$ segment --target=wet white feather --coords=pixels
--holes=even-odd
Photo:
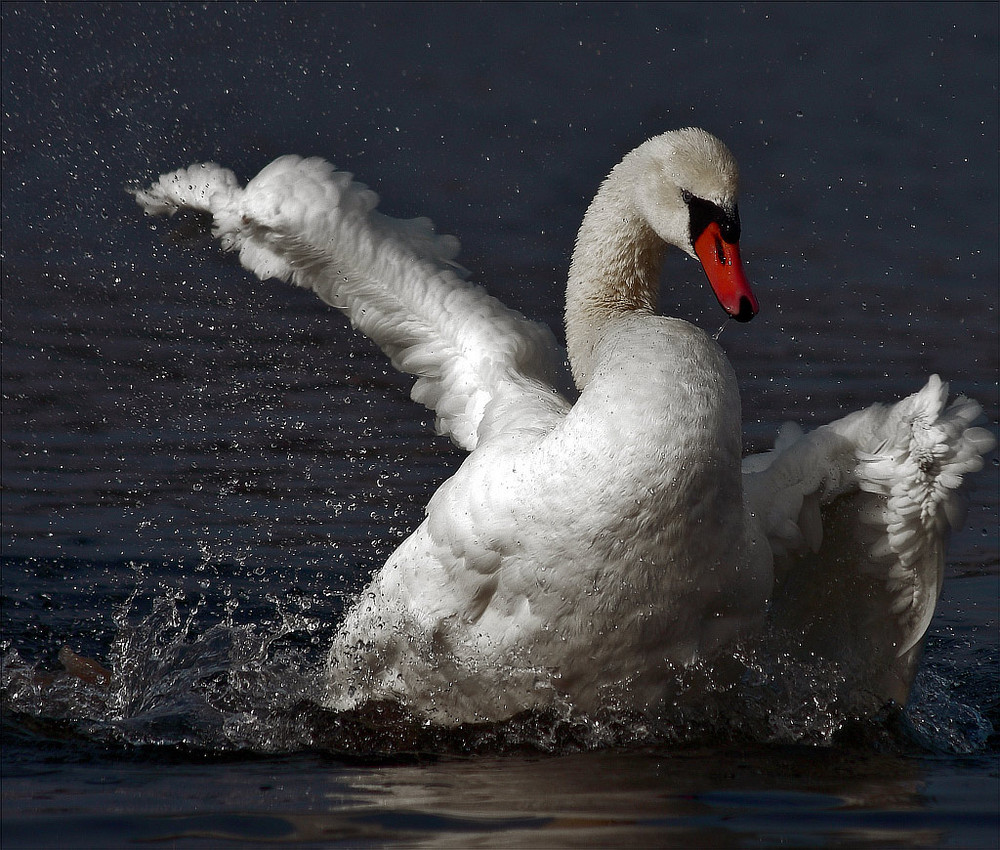
[[[961,518],[959,486],[994,443],[990,433],[972,426],[979,405],[961,397],[946,408],[947,387],[935,375],[922,391],[890,407],[876,405],[807,434],[793,424],[782,428],[772,452],[740,461],[739,399],[733,372],[715,341],[685,322],[654,316],[661,240],[692,252],[684,190],[720,204],[735,204],[738,171],[729,150],[705,132],[691,129],[657,137],[630,154],[602,185],[581,226],[567,292],[567,333],[581,394],[573,406],[555,389],[563,358],[549,330],[520,316],[465,279],[453,237],[437,235],[428,219],[394,220],[377,212],[377,195],[321,160],[282,156],[242,188],[232,173],[211,163],[166,174],[135,198],[153,216],[191,209],[213,214],[213,233],[253,273],[311,288],[378,344],[398,368],[416,377],[411,396],[435,412],[439,431],[473,453],[429,501],[426,519],[391,557],[341,623],[330,654],[329,704],[341,709],[388,696],[441,723],[499,718],[564,699],[585,712],[611,704],[645,712],[674,699],[673,678],[678,668],[724,655],[739,641],[753,641],[768,610],[776,633],[787,636],[776,652],[801,649],[855,665],[849,688],[905,701],[940,587],[945,537]]]
[[[322,299],[346,313],[353,325],[375,341],[400,370],[417,377],[411,396],[436,412],[438,432],[449,435],[458,445],[471,451],[484,436],[479,429],[492,402],[517,420],[520,405],[545,411],[565,405],[552,388],[563,361],[547,327],[527,320],[463,278],[463,270],[453,262],[459,248],[455,237],[436,235],[428,219],[398,220],[376,213],[377,195],[322,160],[286,156],[272,162],[242,189],[232,173],[213,164],[196,165],[165,175],[135,197],[150,215],[171,215],[184,207],[213,214],[213,232],[227,250],[238,251],[242,265],[262,279],[276,277],[316,291]],[[499,425],[496,410],[487,418],[492,428]]]

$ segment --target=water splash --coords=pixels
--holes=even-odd
[[[624,712],[611,701],[596,716],[583,716],[558,700],[548,711],[525,713],[502,723],[451,728],[435,727],[393,703],[370,704],[349,713],[324,708],[322,685],[330,626],[310,610],[312,599],[289,605],[288,598],[268,597],[269,610],[241,606],[235,595],[219,600],[203,593],[172,589],[147,598],[134,591],[115,616],[116,632],[106,660],[114,675],[109,687],[64,673],[45,673],[23,659],[9,640],[3,644],[0,674],[4,711],[26,729],[41,721],[64,734],[130,747],[192,748],[212,752],[276,753],[318,749],[350,757],[399,759],[414,753],[493,753],[529,750],[556,753],[611,747],[640,747],[735,742],[829,746],[860,741],[886,749],[970,753],[986,748],[994,729],[982,712],[958,700],[947,672],[922,671],[908,711],[892,708],[861,717],[837,698],[844,679],[831,665],[746,652],[739,657],[746,671],[739,685],[714,689],[697,668],[683,672],[675,705],[654,718]],[[700,696],[696,702],[684,699],[685,688]]]

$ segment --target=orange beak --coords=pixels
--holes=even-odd
[[[722,237],[719,225],[713,220],[695,241],[694,248],[720,304],[730,317],[742,322],[749,321],[757,314],[759,307],[742,267],[738,243],[726,242]]]

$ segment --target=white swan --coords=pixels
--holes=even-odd
[[[376,212],[377,195],[322,160],[280,157],[242,189],[231,172],[209,163],[169,173],[135,197],[148,214],[161,215],[188,208],[213,214],[215,235],[259,278],[277,277],[313,289],[383,348],[396,367],[417,377],[412,396],[436,412],[438,430],[472,453],[431,499],[423,522],[389,559],[343,620],[329,653],[327,700],[339,710],[382,699],[397,700],[427,719],[446,724],[507,718],[522,710],[562,704],[586,713],[609,707],[654,714],[678,696],[678,681],[697,668],[718,684],[732,674],[735,647],[757,641],[769,617],[769,652],[817,654],[842,676],[844,696],[856,702],[905,701],[940,587],[946,531],[958,522],[958,486],[994,442],[987,430],[970,427],[980,406],[962,397],[945,409],[946,387],[935,375],[923,390],[891,407],[875,406],[807,434],[787,426],[773,452],[741,460],[740,403],[734,372],[714,339],[685,321],[656,315],[660,260],[666,242],[700,260],[725,311],[743,321],[758,309],[739,263],[736,162],[721,141],[699,129],[687,129],[656,136],[627,155],[602,184],[579,231],[566,293],[568,356],[579,395],[573,402],[555,389],[564,360],[549,330],[510,310],[462,277],[454,238],[436,235],[428,220],[399,221]]]

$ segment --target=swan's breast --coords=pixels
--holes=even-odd
[[[741,456],[741,417],[739,393],[734,371],[720,346],[699,328],[681,320],[634,313],[612,322],[596,347],[598,367],[568,418],[567,432],[579,428],[606,432],[611,447],[627,451],[634,446],[653,446],[675,458],[677,462],[697,462],[724,469],[736,478]]]

